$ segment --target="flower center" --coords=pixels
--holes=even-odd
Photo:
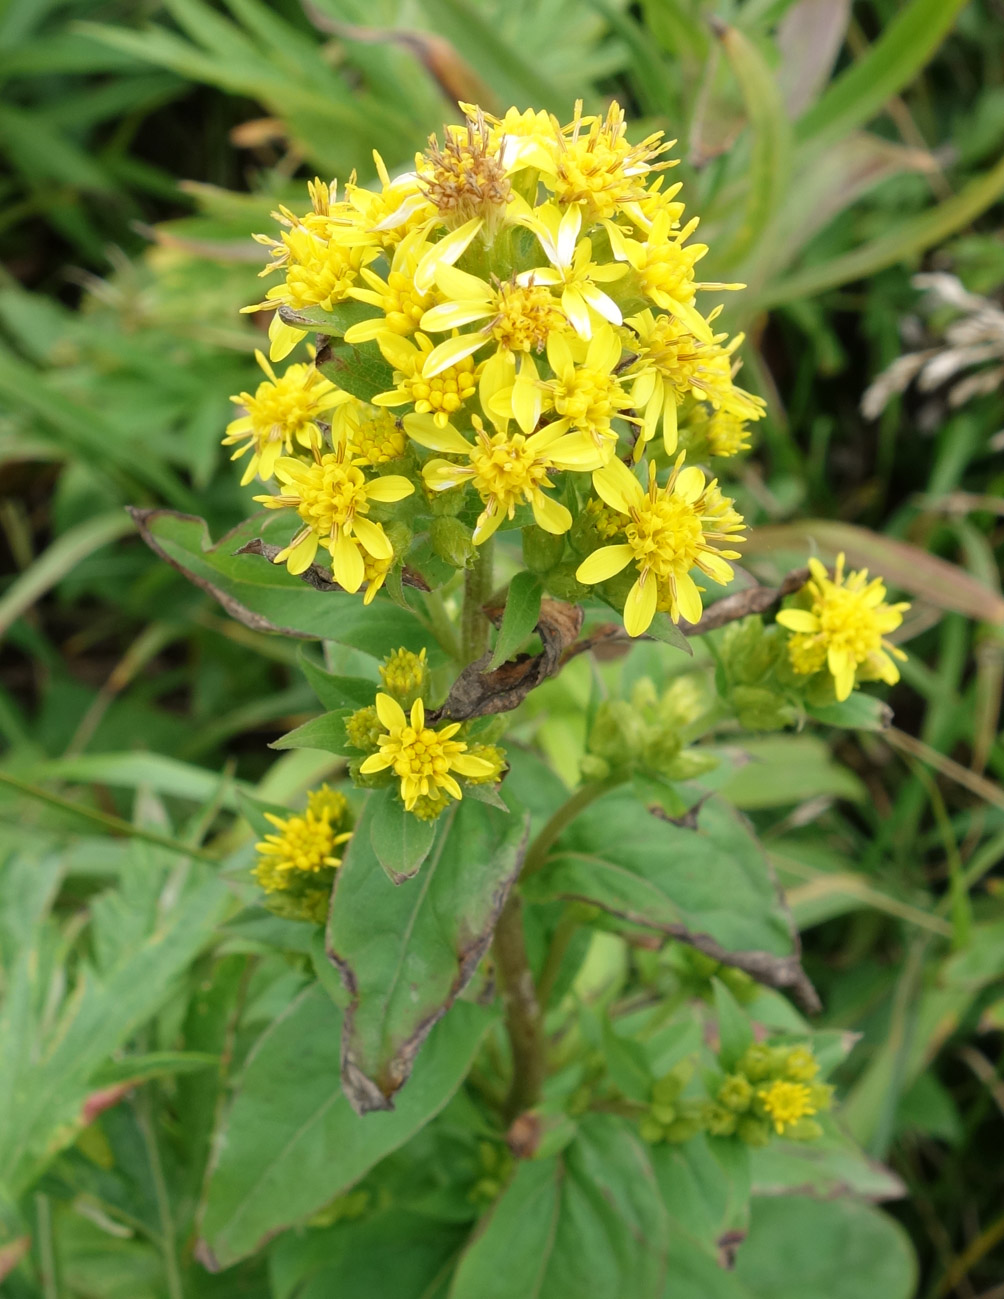
[[[366,250],[361,246],[347,246],[333,240],[326,242],[303,230],[297,229],[282,235],[290,253],[286,276],[287,299],[293,307],[319,305],[328,309],[348,296],[348,290],[355,284],[360,267],[372,258],[373,250]]]
[[[392,767],[399,777],[410,777],[420,781],[424,778],[435,783],[435,777],[448,774],[452,757],[466,750],[466,743],[442,739],[435,730],[426,727],[418,731],[410,725],[404,727],[389,747],[396,750]]]
[[[627,541],[634,551],[639,567],[652,569],[661,578],[685,574],[694,566],[704,547],[703,531],[700,519],[691,505],[676,495],[652,500],[650,496],[632,510],[632,521],[624,528]]]
[[[492,336],[505,348],[515,351],[542,351],[549,333],[564,322],[549,290],[544,286],[534,284],[520,285],[505,283],[499,287],[498,312],[491,325]]]
[[[327,815],[315,816],[311,811],[304,816],[293,816],[286,822],[281,835],[267,837],[273,845],[277,869],[307,872],[318,872],[326,866],[334,848],[335,832]]]
[[[639,272],[639,280],[645,293],[660,292],[686,304],[692,303],[695,296],[693,272],[699,246],[688,248],[673,240],[646,244],[646,262]]]
[[[313,419],[315,395],[310,386],[305,386],[300,376],[294,377],[287,375],[273,383],[265,382],[259,385],[254,397],[248,404],[248,411],[255,435],[263,442],[283,441],[288,445],[295,434]]]
[[[835,588],[827,592],[826,599],[817,603],[813,611],[819,619],[822,634],[827,644],[835,649],[847,652],[855,662],[860,663],[866,660],[870,654],[881,649],[881,634],[877,626],[873,610],[867,605],[859,592],[845,588]]]
[[[476,472],[472,482],[483,498],[494,496],[504,503],[509,503],[547,483],[548,465],[538,459],[526,448],[526,439],[521,433],[509,438],[500,432],[491,437],[486,434],[480,434],[477,448],[471,454],[471,462]]]
[[[320,464],[312,465],[310,481],[303,486],[297,510],[301,518],[320,536],[331,535],[337,526],[344,526],[357,514],[367,514],[369,507],[366,492],[366,480],[361,470],[356,466],[339,461],[336,456],[330,454],[323,457]]]
[[[429,380],[419,373],[401,378],[400,386],[408,395],[418,413],[443,412],[448,415],[457,412],[473,395],[476,389],[475,360],[467,356]]]
[[[779,1134],[783,1132],[785,1126],[796,1122],[803,1117],[816,1113],[816,1108],[813,1104],[810,1089],[804,1084],[778,1080],[759,1092],[763,1105],[773,1122],[776,1130]]]
[[[554,405],[558,413],[569,418],[577,425],[605,431],[611,418],[615,416],[621,407],[627,404],[625,395],[617,381],[610,373],[581,366],[564,379],[556,382],[554,388]]]
[[[378,407],[369,407],[360,413],[358,426],[352,429],[350,436],[351,454],[354,459],[363,460],[372,465],[383,464],[404,456],[407,446],[407,439],[390,412]]]
[[[431,166],[431,173],[425,183],[425,192],[447,225],[455,228],[473,217],[482,216],[491,224],[496,224],[511,196],[511,185],[498,153],[491,148],[483,117],[467,123],[466,134],[458,131],[447,134],[442,150],[435,136],[431,137],[425,157]]]
[[[387,286],[382,305],[385,315],[385,327],[394,334],[409,335],[416,331],[423,314],[434,302],[433,294],[422,294],[416,289],[413,279],[399,271],[391,271],[387,278]]]

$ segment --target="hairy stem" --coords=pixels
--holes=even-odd
[[[506,1026],[512,1053],[512,1078],[504,1109],[507,1120],[511,1120],[534,1105],[539,1098],[546,1071],[545,1045],[542,1014],[526,952],[522,916],[522,901],[514,893],[506,903],[495,932],[493,949],[502,987]]]
[[[590,804],[605,793],[623,783],[628,778],[624,775],[614,774],[602,780],[589,782],[581,786],[565,803],[560,806],[541,830],[529,848],[522,871],[522,877],[526,878],[534,874],[544,866],[551,848],[565,828]]]
[[[483,611],[483,606],[490,598],[493,588],[493,542],[489,539],[478,548],[474,566],[466,573],[461,624],[461,641],[462,661],[465,666],[481,657],[488,645],[489,623]]]

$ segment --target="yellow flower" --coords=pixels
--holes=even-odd
[[[732,457],[750,449],[750,431],[742,417],[722,408],[712,413],[706,426],[706,436],[709,454],[722,458]]]
[[[444,134],[444,145],[441,150],[435,135],[430,137],[428,151],[418,159],[417,169],[422,178],[424,191],[446,225],[451,229],[476,217],[484,220],[487,239],[493,238],[505,216],[505,210],[512,197],[511,184],[484,114],[478,107],[467,114],[466,127],[448,127]]]
[[[295,443],[309,449],[321,446],[322,436],[317,421],[327,412],[350,400],[349,394],[340,391],[317,371],[313,364],[293,364],[278,378],[261,352],[256,350],[255,356],[267,379],[259,384],[254,394],[243,392],[229,399],[245,409],[245,414],[228,424],[222,445],[238,445],[231,458],[235,460],[253,451],[241,481],[243,487],[257,475],[264,481],[272,477],[276,461],[282,453],[291,454]]]
[[[373,156],[380,188],[375,191],[356,184],[354,174],[346,186],[346,201],[341,211],[344,222],[369,233],[384,248],[392,247],[414,230],[427,224],[435,212],[422,192],[417,175],[412,171],[392,179],[380,154],[374,149]]]
[[[689,572],[695,567],[720,584],[730,582],[734,572],[726,560],[738,558],[738,551],[720,549],[718,543],[743,541],[737,534],[743,522],[714,482],[707,483],[701,470],[695,467],[681,468],[683,458],[681,454],[665,487],[657,486],[655,465],[650,466],[648,492],[622,462],[615,460],[593,474],[593,483],[602,500],[627,518],[624,543],[601,547],[580,564],[576,574],[578,581],[590,584],[606,581],[634,562],[640,574],[628,595],[624,610],[624,626],[632,637],[646,632],[660,603],[677,623],[681,616],[691,623],[698,623],[703,608],[699,589]]]
[[[615,325],[622,324],[622,313],[614,300],[597,287],[597,283],[622,279],[628,267],[618,263],[598,264],[592,260],[592,241],[588,238],[578,239],[582,224],[582,210],[573,206],[563,212],[554,204],[546,204],[525,215],[519,222],[534,232],[552,268],[539,268],[519,273],[517,281],[561,288],[561,310],[578,335],[586,340],[591,337],[593,325],[591,312]]]
[[[402,458],[407,453],[407,438],[394,416],[387,409],[354,399],[339,408],[332,423],[332,439],[334,443],[344,440],[347,444],[349,457],[358,464],[379,465]]]
[[[501,118],[485,113],[484,117],[490,128],[489,137],[508,173],[512,174],[527,168],[551,171],[555,170],[557,142],[561,129],[555,118],[544,110],[527,109],[523,113],[511,106]],[[479,111],[477,106],[461,102],[460,107],[469,119]]]
[[[544,385],[550,394],[555,410],[561,418],[549,427],[563,432],[573,429],[584,446],[589,446],[602,463],[610,459],[616,450],[617,436],[611,422],[615,417],[630,418],[623,413],[632,406],[632,399],[617,377],[616,370],[622,354],[621,343],[615,331],[606,323],[595,330],[587,346],[560,334],[552,334],[547,343],[547,357],[555,377]]]
[[[740,334],[723,347],[724,334],[708,339],[695,336],[687,321],[671,315],[655,315],[647,309],[626,321],[638,337],[638,359],[625,378],[635,376],[631,392],[632,404],[644,413],[643,433],[636,447],[636,458],[640,456],[644,443],[652,439],[661,416],[666,454],[674,454],[677,446],[677,412],[680,402],[689,394],[701,399],[739,419],[759,419],[764,411],[765,402],[734,385],[732,355],[744,339]]]
[[[344,816],[347,806],[343,796],[324,787],[308,796],[308,809],[302,814],[283,818],[267,812],[265,816],[279,833],[266,835],[264,840],[255,845],[259,860],[252,873],[266,893],[287,890],[296,875],[316,875],[339,866],[342,858],[334,852],[336,848],[351,838],[351,832],[338,833],[337,828]]]
[[[434,349],[426,365],[425,374],[431,377],[492,341],[503,351],[540,353],[556,331],[569,331],[569,325],[550,289],[529,277],[519,284],[514,280],[493,285],[452,265],[442,265],[436,269],[435,281],[445,301],[424,313],[421,323],[422,329],[432,333],[451,331],[471,323],[479,323],[477,330],[445,340]]]
[[[473,445],[450,425],[441,428],[427,416],[405,416],[404,423],[407,434],[422,446],[468,460],[467,465],[436,458],[426,463],[422,473],[431,491],[444,491],[471,482],[486,505],[472,534],[475,545],[483,542],[495,532],[504,518],[513,519],[517,505],[525,501],[531,506],[537,525],[549,532],[560,535],[569,529],[573,519],[566,507],[545,494],[552,486],[548,475],[556,470],[591,468],[596,459],[584,459],[581,445],[576,438],[563,436],[561,428],[553,424],[528,437],[520,433],[510,436],[504,432],[488,434],[478,416],[472,417],[477,437]]]
[[[310,190],[314,203],[314,212],[300,219],[283,207],[273,215],[285,228],[278,241],[262,234],[255,239],[269,248],[271,261],[261,274],[266,276],[278,270],[284,271],[284,282],[270,287],[263,301],[243,308],[244,313],[272,309],[284,304],[294,308],[318,306],[327,310],[348,299],[362,267],[379,255],[380,243],[371,233],[337,221],[326,185],[316,179]],[[270,360],[282,360],[309,331],[285,324],[277,311],[270,324]]]
[[[456,799],[462,798],[462,790],[453,774],[475,778],[491,774],[493,767],[490,762],[467,753],[467,744],[452,738],[460,729],[460,723],[453,723],[436,730],[426,726],[424,705],[421,699],[414,701],[408,717],[397,702],[387,694],[377,693],[376,698],[377,715],[387,732],[379,737],[380,750],[361,763],[360,772],[365,775],[391,768],[400,779],[400,793],[406,809],[411,811],[419,797],[447,795]]]
[[[817,1112],[809,1087],[801,1083],[778,1080],[773,1082],[768,1087],[759,1089],[757,1095],[772,1122],[777,1133],[782,1135],[786,1127],[794,1124],[804,1117],[811,1116]]]
[[[573,122],[557,136],[557,147],[553,168],[542,167],[542,181],[560,203],[580,206],[590,221],[613,217],[624,205],[643,200],[646,193],[644,181],[654,172],[675,164],[669,161],[653,161],[672,146],[662,141],[663,131],[654,133],[635,146],[626,140],[625,114],[616,102],[611,104],[605,119],[597,116],[582,117],[580,100],[576,104]]]
[[[886,589],[881,578],[868,579],[867,569],[844,575],[845,555],[839,554],[832,580],[819,559],[809,559],[811,578],[797,595],[810,603],[810,608],[790,607],[778,612],[776,622],[795,633],[789,641],[789,658],[796,672],[807,675],[827,667],[833,677],[837,700],[847,700],[860,677],[896,684],[900,674],[893,658],[904,660],[907,656],[883,637],[901,625],[903,612],[910,607],[908,603],[885,604]]]
[[[276,464],[276,476],[286,489],[277,496],[261,496],[254,498],[270,509],[295,509],[305,525],[275,557],[274,563],[285,563],[292,574],[303,573],[313,561],[319,545],[330,552],[333,577],[347,592],[357,592],[366,577],[365,558],[391,563],[394,550],[381,525],[366,517],[372,503],[394,503],[413,493],[414,487],[404,476],[390,475],[367,480],[360,466],[347,458],[344,443],[333,453],[318,454],[312,464],[282,457]]]
[[[426,253],[436,245],[426,242],[424,229],[418,229],[402,238],[395,249],[385,279],[368,267],[361,268],[360,278],[368,287],[353,287],[348,292],[352,298],[378,308],[382,314],[350,326],[345,332],[345,341],[353,345],[372,340],[384,333],[410,335],[417,330],[423,313],[438,301],[435,291],[420,291],[414,282],[418,267]]]
[[[373,398],[373,405],[397,407],[410,404],[417,414],[430,414],[438,426],[443,427],[449,422],[450,417],[460,411],[474,395],[477,386],[478,370],[472,356],[461,357],[454,364],[437,370],[434,376],[427,375],[424,369],[433,350],[433,344],[426,334],[416,333],[413,341],[393,334],[378,335],[377,343],[386,360],[394,367],[393,379],[396,387]]]

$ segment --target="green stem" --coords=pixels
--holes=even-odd
[[[580,926],[579,917],[576,910],[576,904],[566,904],[551,939],[538,985],[538,996],[541,1006],[545,1008],[549,1006],[569,948],[574,937]]]
[[[490,598],[493,588],[493,540],[488,540],[479,547],[474,565],[465,575],[464,597],[461,621],[461,655],[464,666],[474,661],[484,654],[488,646],[489,624],[482,607]]]
[[[532,1108],[539,1098],[546,1071],[546,1047],[543,1030],[543,1018],[526,952],[521,901],[514,892],[507,901],[496,928],[493,949],[501,983],[507,1031],[512,1051],[512,1077],[504,1108],[505,1117],[510,1121],[525,1110]]]
[[[545,864],[550,850],[565,828],[589,805],[608,791],[625,782],[627,776],[614,774],[603,779],[584,784],[555,812],[539,833],[529,848],[522,870],[521,878],[525,879],[539,871]]]
[[[39,1260],[39,1270],[44,1299],[59,1299],[59,1290],[49,1196],[42,1193],[36,1193],[35,1198],[37,1241]]]
[[[454,660],[459,663],[461,658],[461,649],[456,630],[447,611],[442,595],[438,590],[424,594],[424,601],[429,624],[435,638],[445,652]]]

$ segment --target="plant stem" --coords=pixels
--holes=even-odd
[[[542,1014],[526,952],[522,918],[522,903],[517,894],[512,894],[504,907],[495,932],[493,949],[501,981],[507,1031],[512,1049],[512,1078],[504,1109],[507,1120],[532,1107],[539,1098],[546,1070],[545,1045]]]
[[[460,660],[461,652],[456,630],[447,611],[442,595],[439,591],[433,591],[424,594],[424,602],[430,627],[436,639],[444,651],[456,661]]]
[[[489,624],[482,607],[491,596],[493,588],[493,541],[489,539],[478,548],[474,566],[466,573],[461,623],[461,647],[462,661],[465,666],[481,657],[488,645]]]
[[[574,906],[567,903],[554,931],[538,983],[537,992],[541,1006],[546,1009],[549,1005],[570,945],[579,927],[580,922]]]
[[[605,793],[623,783],[628,778],[624,775],[614,774],[602,780],[590,782],[583,785],[563,804],[558,808],[530,846],[522,870],[522,878],[528,878],[544,866],[551,848],[565,828],[590,804]]]

